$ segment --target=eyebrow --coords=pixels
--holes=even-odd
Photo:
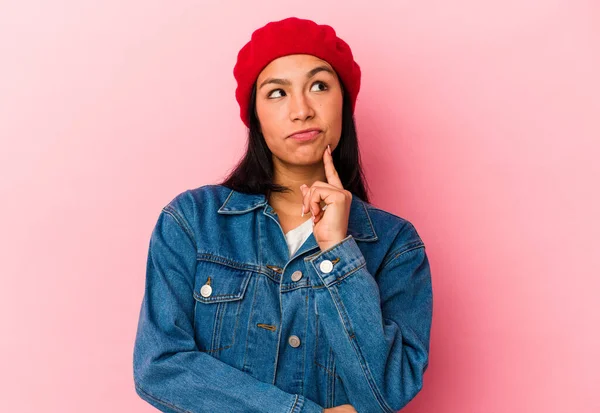
[[[322,71],[327,72],[335,76],[333,70],[326,66],[318,66],[307,72],[306,77],[308,79],[312,78],[313,76]],[[267,79],[263,81],[259,87],[259,89],[266,85],[271,83],[275,84],[284,85],[291,85],[290,81],[286,79],[271,78],[267,78]]]

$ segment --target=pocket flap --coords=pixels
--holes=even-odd
[[[210,261],[201,261],[197,262],[196,274],[195,279],[194,298],[198,301],[204,303],[214,303],[241,300],[244,296],[247,287],[252,273],[251,271],[237,268],[228,265]],[[206,297],[201,294],[202,287],[208,283],[210,276],[210,286],[212,290],[210,294]]]

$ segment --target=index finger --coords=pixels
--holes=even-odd
[[[332,156],[329,152],[330,146],[329,144],[324,152],[323,159],[325,170],[326,178],[328,183],[340,189],[344,189],[343,185],[335,168]]]

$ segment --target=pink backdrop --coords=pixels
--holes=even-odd
[[[251,31],[269,21],[295,15],[330,24],[352,47],[364,75],[356,112],[362,151],[374,204],[413,221],[425,241],[432,266],[435,299],[430,362],[423,391],[404,410],[411,413],[599,412],[600,402],[599,220],[600,56],[600,7],[596,1],[502,0],[325,2],[227,1],[218,6],[191,1],[20,1],[0,3],[0,158],[2,286],[0,290],[2,412],[156,412],[135,394],[132,375],[132,349],[143,290],[148,239],[161,207],[180,191],[220,180],[244,151],[245,137],[234,96],[233,67],[238,49],[248,40]]]

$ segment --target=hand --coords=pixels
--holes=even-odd
[[[344,188],[334,165],[332,157],[329,144],[327,148],[324,152],[323,159],[327,183],[320,181],[316,181],[309,187],[304,184],[300,188],[303,194],[303,202],[302,213],[306,213],[310,211],[314,217],[313,234],[322,251],[338,243],[346,237],[352,197],[352,193]],[[326,211],[322,210],[320,204],[323,200],[326,205]]]
[[[324,413],[357,413],[357,412],[352,405],[348,404],[343,404],[345,405],[342,405],[331,408],[324,409]]]

